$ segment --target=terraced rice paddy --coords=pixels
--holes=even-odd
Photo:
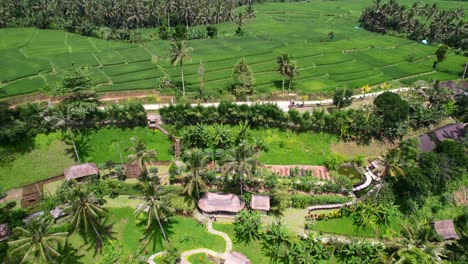
[[[419,79],[457,79],[462,72],[467,59],[450,51],[447,60],[441,64],[439,73],[432,70],[436,47],[419,44],[410,40],[367,32],[357,27],[360,11],[371,1],[314,1],[298,3],[267,3],[255,6],[257,18],[243,27],[247,35],[243,37],[233,37],[236,25],[232,23],[217,25],[222,37],[217,39],[189,40],[189,46],[193,47],[192,61],[184,67],[188,92],[196,93],[199,89],[200,77],[197,70],[201,61],[204,65],[204,88],[206,93],[217,94],[226,90],[232,82],[232,68],[242,56],[250,64],[255,74],[258,92],[268,94],[281,89],[281,78],[275,70],[275,57],[283,53],[289,53],[298,63],[300,74],[294,81],[294,89],[303,93],[328,92],[338,87],[349,87],[356,88],[366,84],[373,85],[394,80],[411,83]],[[138,44],[116,42],[81,36],[61,31],[20,28],[0,30],[0,98],[36,92],[58,83],[64,70],[70,70],[74,65],[88,67],[99,92],[156,88],[162,75],[169,74],[177,83],[180,73],[179,68],[171,66],[168,60],[169,42],[157,40]],[[443,2],[444,8],[468,7],[468,3],[454,2]],[[158,29],[141,29],[142,34],[156,33]],[[327,42],[327,33],[335,32],[335,39]],[[407,60],[411,53],[414,58],[413,63]],[[175,91],[164,91],[171,94]]]

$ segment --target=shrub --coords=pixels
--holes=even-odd
[[[332,170],[336,170],[339,166],[347,161],[347,159],[344,155],[337,153],[332,153],[327,157],[325,161],[325,165],[328,169]]]
[[[292,195],[291,196],[291,201],[292,207],[297,208],[305,208],[309,206],[317,205],[334,204],[338,204],[345,203],[351,200],[349,199],[351,198],[340,196],[313,196],[298,194],[294,194]]]

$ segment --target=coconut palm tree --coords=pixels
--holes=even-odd
[[[270,258],[271,263],[285,263],[288,257],[292,243],[291,241],[292,239],[290,235],[287,230],[278,218],[275,222],[268,226],[265,231],[262,238],[262,248],[265,252]]]
[[[64,209],[72,216],[71,223],[71,232],[77,231],[83,238],[86,242],[90,237],[96,244],[96,249],[100,248],[104,239],[107,234],[105,223],[105,218],[109,212],[100,205],[104,203],[104,200],[95,197],[91,191],[81,184],[73,184],[66,194],[66,199],[69,205]]]
[[[231,149],[230,152],[226,158],[226,162],[223,166],[225,174],[234,173],[238,176],[240,183],[240,194],[243,195],[243,179],[245,175],[249,178],[252,178],[252,170],[259,162],[253,157],[255,153],[254,147],[248,142],[244,140],[238,144],[235,148]]]
[[[183,92],[184,97],[185,95],[185,88],[184,77],[183,66],[184,60],[192,61],[191,60],[190,52],[194,50],[193,49],[192,47],[186,47],[185,42],[186,41],[176,41],[171,43],[170,48],[170,55],[169,55],[171,62],[172,65],[175,66],[179,65],[181,69],[181,77]]]
[[[180,178],[184,180],[186,185],[184,190],[188,195],[192,196],[194,189],[196,190],[198,200],[200,197],[200,191],[206,191],[207,187],[204,181],[203,176],[206,170],[208,164],[209,158],[202,150],[196,148],[196,149],[187,150],[184,154],[183,159],[185,164],[187,168],[187,172],[182,174]]]
[[[18,237],[14,240],[7,243],[11,249],[10,255],[21,256],[21,263],[55,263],[55,259],[60,256],[57,248],[63,241],[68,234],[67,232],[51,232],[50,229],[53,224],[52,219],[43,217],[30,219],[25,228],[21,227],[16,227],[13,231]]]
[[[288,55],[290,54],[284,54],[280,56],[279,55],[276,59],[277,65],[276,71],[282,76],[282,91],[284,95],[285,81],[285,77],[287,76],[286,72],[287,73],[289,65],[291,62],[291,57]]]
[[[382,159],[383,163],[381,171],[382,175],[386,176],[388,175],[393,177],[398,176],[405,176],[405,173],[401,166],[402,166],[402,162],[400,158],[400,150],[398,149],[389,149],[385,155]]]
[[[288,66],[287,69],[286,74],[288,77],[289,78],[288,91],[290,91],[293,78],[299,75],[298,67],[297,66],[295,62],[291,62]]]
[[[154,150],[147,150],[146,148],[146,144],[141,140],[135,137],[132,137],[131,140],[133,142],[133,146],[126,149],[126,151],[130,151],[134,153],[129,155],[128,155],[127,159],[131,162],[137,161],[139,164],[144,179],[147,177],[148,173],[146,165],[146,163],[152,160],[156,160],[156,151]]]
[[[165,240],[167,240],[167,236],[162,223],[168,220],[171,210],[166,199],[161,193],[160,189],[160,185],[152,181],[146,181],[141,184],[142,188],[142,192],[139,198],[144,202],[134,211],[137,216],[143,215],[143,223],[145,223],[145,235],[143,239],[147,239],[146,245],[151,239],[152,230],[156,221]]]

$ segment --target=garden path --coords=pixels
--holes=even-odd
[[[224,239],[226,243],[226,247],[224,253],[217,252],[210,249],[204,248],[199,248],[185,251],[181,253],[181,264],[188,264],[190,263],[187,258],[192,255],[197,254],[204,253],[215,257],[221,259],[226,259],[227,255],[232,251],[232,241],[229,236],[225,233],[214,229],[212,223],[213,223],[210,219],[207,223],[207,229],[209,233],[220,236]],[[148,264],[155,264],[154,259],[167,253],[164,251],[155,254],[151,256],[148,260]]]

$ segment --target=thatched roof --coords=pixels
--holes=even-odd
[[[133,178],[138,178],[141,176],[141,172],[139,164],[124,164],[125,172],[126,176],[128,179]]]
[[[208,193],[210,192],[204,194],[202,198],[197,203],[199,208],[204,212],[210,213],[217,212],[225,212],[236,213],[240,211],[245,207],[245,203],[236,195],[232,194],[220,193]]]
[[[250,207],[255,210],[261,210],[266,211],[270,210],[270,197],[266,195],[260,195],[256,194],[254,195],[253,196],[252,194]]]
[[[0,224],[0,241],[6,240],[9,237],[10,231],[8,224],[4,223],[5,224]]]
[[[40,217],[44,215],[44,211],[39,211],[41,212],[34,213],[26,217],[23,221],[26,223],[27,223],[31,220],[35,218],[36,218]]]
[[[83,164],[77,165],[69,167],[70,168],[65,169],[64,174],[66,180],[78,179],[84,177],[88,176],[97,175],[99,174],[99,170],[97,165],[94,163],[85,163]]]
[[[428,152],[433,151],[436,147],[437,143],[449,139],[457,140],[464,137],[464,125],[461,123],[453,123],[442,127],[423,135],[419,136],[420,144],[420,149],[424,152]]]
[[[445,220],[441,221],[438,221],[434,222],[434,227],[436,231],[440,236],[446,240],[451,239],[459,239],[459,237],[456,232],[454,226],[453,221],[451,220]]]
[[[158,121],[160,118],[160,116],[156,114],[152,113],[148,113],[147,116],[147,120],[150,121]]]
[[[229,254],[228,254],[224,263],[225,264],[251,264],[252,262],[244,255],[240,253],[234,251]]]

